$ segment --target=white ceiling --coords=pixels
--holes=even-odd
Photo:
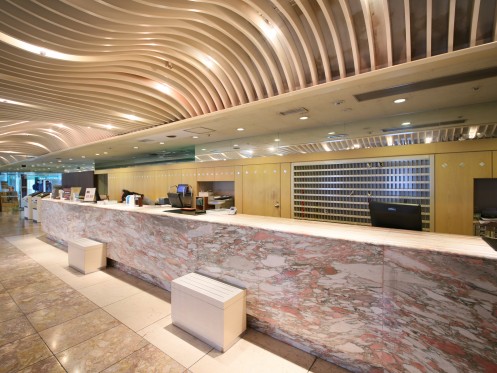
[[[483,2],[470,0],[413,2],[393,0],[301,0],[191,1],[129,0],[22,2],[2,1],[0,14],[0,170],[57,171],[99,167],[183,159],[187,147],[196,148],[196,161],[299,152],[338,150],[354,147],[381,146],[438,141],[449,141],[496,136],[497,94],[496,0]],[[358,95],[378,91],[378,97],[360,101]],[[310,119],[299,120],[300,108],[305,108]],[[392,103],[400,96],[408,100],[402,104]],[[292,109],[294,114],[280,115]]]

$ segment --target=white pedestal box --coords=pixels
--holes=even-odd
[[[106,248],[105,244],[86,238],[80,238],[68,242],[68,258],[69,266],[72,267],[85,274],[93,272],[106,267]]]
[[[196,273],[191,273],[172,281],[171,300],[171,309],[172,323],[222,352],[224,352],[232,346],[246,329],[246,290],[235,287]]]

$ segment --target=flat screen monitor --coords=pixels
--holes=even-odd
[[[184,207],[180,193],[168,193],[168,198],[170,203],[172,207],[181,208],[183,208]]]
[[[184,195],[188,193],[189,193],[189,188],[188,184],[179,184],[177,187],[177,193],[183,194]]]
[[[409,204],[391,203],[371,201],[369,203],[369,207],[372,226],[399,229],[422,231],[422,223],[421,206],[418,204]]]

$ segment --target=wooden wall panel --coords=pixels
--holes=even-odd
[[[264,164],[262,165],[252,165],[243,167],[243,212],[247,214],[280,217],[280,165],[278,164]]]
[[[244,213],[243,204],[243,167],[241,166],[235,166],[234,175],[234,180],[235,178],[234,185],[235,192],[234,199],[235,207],[236,207],[239,213]]]
[[[281,217],[286,218],[291,218],[291,203],[292,199],[291,192],[291,163],[282,163],[280,166],[281,173],[280,174],[280,185],[281,189],[280,202]]]
[[[440,154],[435,156],[435,231],[441,233],[448,233],[469,235],[473,235],[473,188],[474,178],[487,178],[492,176],[492,152],[468,152],[466,153],[460,153]]]

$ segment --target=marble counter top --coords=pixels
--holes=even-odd
[[[179,219],[183,219],[255,228],[287,233],[293,233],[319,237],[353,241],[356,242],[424,250],[461,255],[479,258],[497,259],[497,252],[484,242],[480,237],[424,232],[408,231],[356,225],[280,218],[239,214],[234,215],[214,214],[191,215],[183,214],[174,214]],[[173,214],[165,212],[173,208],[166,206],[154,206],[130,207],[122,203],[114,204],[92,204],[55,200],[47,200],[56,203],[72,204],[112,210],[133,212],[158,216],[169,216]]]

